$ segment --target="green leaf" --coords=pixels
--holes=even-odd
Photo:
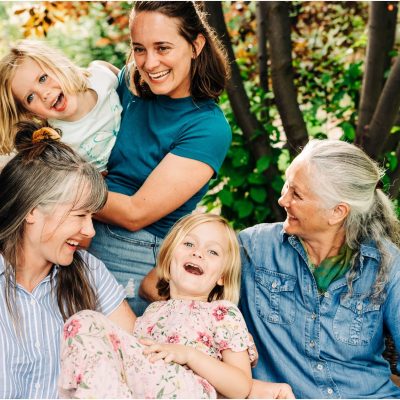
[[[236,202],[235,203],[235,208],[238,213],[239,217],[240,218],[244,218],[249,216],[252,212],[254,207],[252,203],[249,201],[245,199],[243,199]]]
[[[390,132],[390,134],[394,134],[400,131],[400,126],[393,126]]]
[[[280,193],[282,189],[284,182],[281,176],[275,176],[272,181],[271,184],[271,185],[275,192]]]
[[[258,185],[265,184],[267,183],[266,180],[265,176],[261,174],[253,172],[254,173],[250,173],[247,178],[248,183]]]
[[[79,387],[86,389],[89,389],[89,387],[86,383],[82,382],[80,382],[79,385]]]
[[[232,152],[232,163],[234,167],[239,167],[243,165],[247,165],[249,157],[248,151],[242,148],[235,148]]]
[[[264,203],[267,197],[267,193],[265,189],[263,188],[254,187],[250,189],[250,197],[255,201],[259,203]]]
[[[391,171],[395,171],[397,167],[398,163],[398,160],[396,156],[395,152],[391,152],[386,154],[386,165],[389,169]]]
[[[227,190],[223,189],[218,193],[219,200],[220,199],[222,204],[228,206],[228,207],[232,205],[233,203],[233,193]]]
[[[354,141],[355,137],[355,130],[353,126],[353,125],[346,121],[345,121],[338,125],[342,128],[343,132],[343,139],[349,140],[350,141]]]
[[[75,340],[79,342],[79,343],[83,345],[83,342],[80,336],[78,335],[77,334],[74,338]]]
[[[271,163],[271,157],[266,155],[257,160],[257,170],[260,172],[262,172],[268,169]]]
[[[245,181],[245,176],[240,174],[237,170],[235,171],[232,170],[232,172],[230,176],[229,177],[229,185],[232,187],[238,187],[242,185]]]

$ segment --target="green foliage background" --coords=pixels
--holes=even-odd
[[[302,2],[291,2],[293,61],[299,103],[310,136],[319,138],[332,137],[352,142],[355,136],[356,114],[359,100],[367,36],[368,2]],[[284,172],[290,162],[289,152],[285,149],[285,136],[271,89],[266,92],[261,89],[258,75],[255,15],[255,2],[227,2],[223,4],[226,20],[243,80],[251,105],[251,110],[262,124],[263,130],[255,135],[268,135],[273,146],[273,156],[253,159],[247,147],[241,131],[232,112],[227,95],[221,97],[220,104],[232,128],[233,142],[217,179],[212,182],[208,193],[201,204],[208,210],[218,210],[238,229],[261,222],[274,221],[266,189],[269,185],[279,194],[284,181]],[[90,2],[82,15],[74,14],[73,6],[79,7],[83,3],[72,2],[61,21],[48,29],[46,40],[63,51],[80,66],[87,66],[93,59],[104,59],[122,68],[129,52],[129,35],[126,17],[131,6],[131,2]],[[22,26],[26,21],[32,3],[2,2],[0,6],[0,29],[3,33],[0,43],[0,57],[7,51],[8,44],[22,37],[24,33]],[[281,173],[268,182],[262,173],[275,163]],[[384,162],[389,170],[397,167],[397,159],[389,153]],[[35,38],[35,27],[25,28]],[[392,134],[400,134],[399,130],[394,129]],[[60,15],[64,12],[61,6]]]

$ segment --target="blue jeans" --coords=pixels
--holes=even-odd
[[[150,233],[143,229],[135,232],[129,231],[123,228],[94,221],[94,226],[96,233],[89,248],[89,252],[104,262],[107,267],[113,274],[118,282],[125,288],[127,301],[137,316],[142,315],[149,302],[139,297],[138,292],[142,280],[155,265],[158,252],[162,239]]]

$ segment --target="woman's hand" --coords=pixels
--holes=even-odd
[[[163,344],[157,343],[149,339],[140,339],[139,342],[147,347],[144,349],[143,353],[150,356],[149,361],[154,363],[159,360],[163,359],[166,363],[173,362],[183,365],[188,364],[192,353],[192,348],[184,345],[176,344]]]
[[[257,399],[263,399],[267,398],[272,399],[296,399],[289,384],[279,383],[267,382],[259,380],[253,379],[252,387],[248,398]]]

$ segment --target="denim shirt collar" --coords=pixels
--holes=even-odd
[[[360,259],[361,267],[360,265],[361,272],[364,264],[362,259],[365,257],[374,258],[378,262],[380,262],[381,258],[380,252],[379,252],[374,241],[366,241],[360,245]],[[280,239],[282,244],[287,240],[292,246],[292,247],[296,249],[305,261],[307,264],[307,255],[300,241],[297,236],[288,234],[282,229],[280,233]]]

